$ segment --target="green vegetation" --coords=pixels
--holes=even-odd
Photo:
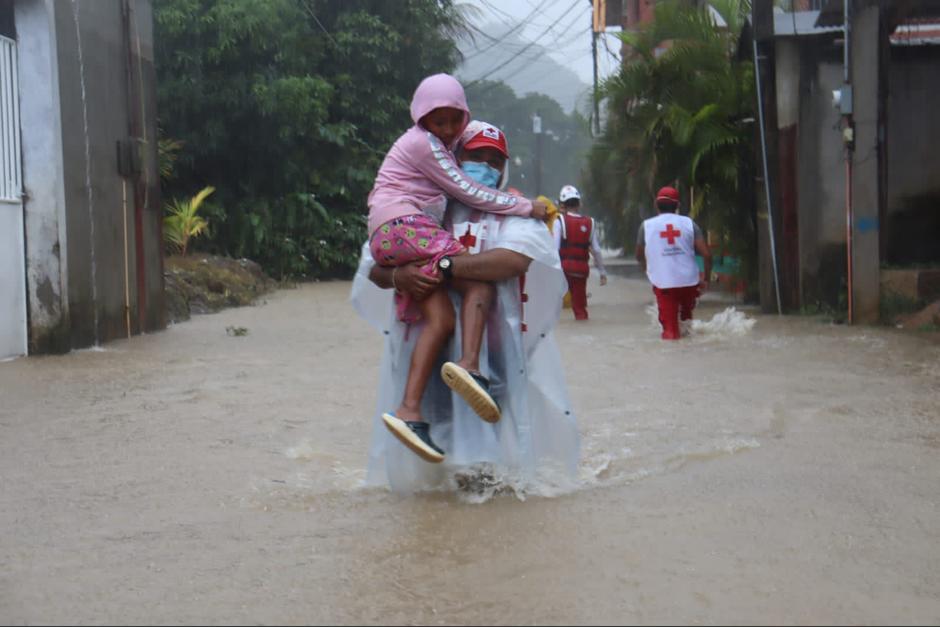
[[[587,119],[578,113],[566,114],[558,102],[546,95],[533,93],[520,97],[504,82],[482,81],[467,86],[467,99],[474,117],[498,126],[506,133],[512,158],[510,169],[510,184],[531,198],[543,194],[555,200],[563,184],[580,185],[583,166],[592,142]],[[533,132],[532,118],[537,112],[541,118],[543,131],[541,153],[541,189],[536,190],[535,175],[536,136]],[[592,198],[585,198],[585,206],[593,207]]]
[[[182,195],[211,181],[217,189],[214,202],[203,209],[213,231],[199,246],[210,252],[258,260],[275,277],[323,277],[349,275],[354,269],[365,234],[366,198],[385,151],[411,123],[408,108],[412,92],[424,76],[453,69],[458,55],[452,37],[463,26],[458,8],[446,0],[164,0],[154,4],[158,105],[163,136],[182,143],[182,149],[172,152],[174,177],[166,183],[168,195]]]
[[[757,221],[750,188],[755,175],[751,138],[753,134],[754,80],[752,63],[739,60],[735,53],[740,32],[749,9],[747,0],[716,0],[709,3],[721,16],[727,26],[718,28],[707,5],[697,9],[677,0],[667,0],[656,5],[656,18],[639,32],[621,35],[632,55],[621,71],[601,86],[608,110],[608,125],[589,157],[589,188],[607,210],[608,233],[628,250],[632,250],[640,220],[653,214],[652,197],[661,185],[677,185],[689,214],[721,242],[722,251],[742,261],[742,277],[756,286]]]
[[[214,187],[208,186],[199,191],[196,195],[186,201],[173,200],[165,206],[165,213],[163,229],[163,235],[166,244],[180,254],[185,256],[191,239],[205,233],[208,228],[208,223],[198,212],[204,200],[215,191]]]

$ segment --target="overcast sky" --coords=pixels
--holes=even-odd
[[[471,15],[471,21],[478,26],[496,23],[505,26],[519,27],[514,31],[523,39],[537,42],[551,51],[551,55],[556,61],[572,70],[587,84],[591,84],[593,77],[591,47],[591,2],[587,0],[462,0],[462,2],[478,8],[478,15]],[[598,45],[599,78],[603,79],[618,68],[620,43],[613,32],[600,38]]]

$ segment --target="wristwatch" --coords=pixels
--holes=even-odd
[[[447,256],[444,256],[439,259],[436,266],[446,280],[452,278],[453,261],[451,257]]]

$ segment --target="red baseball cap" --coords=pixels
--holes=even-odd
[[[483,127],[480,131],[465,143],[463,147],[466,150],[471,150],[483,148],[493,148],[500,152],[505,158],[509,159],[508,147],[504,133],[495,127],[488,125]]]
[[[657,194],[656,201],[665,200],[674,202],[679,204],[679,193],[676,189],[672,187],[667,186],[661,188]]]

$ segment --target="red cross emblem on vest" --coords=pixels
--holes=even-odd
[[[681,231],[675,230],[672,224],[667,224],[666,231],[660,232],[660,237],[668,240],[669,245],[675,245],[675,239],[681,235]]]
[[[469,223],[465,234],[458,238],[458,240],[466,249],[471,249],[475,246],[477,238],[471,233],[471,229]]]

